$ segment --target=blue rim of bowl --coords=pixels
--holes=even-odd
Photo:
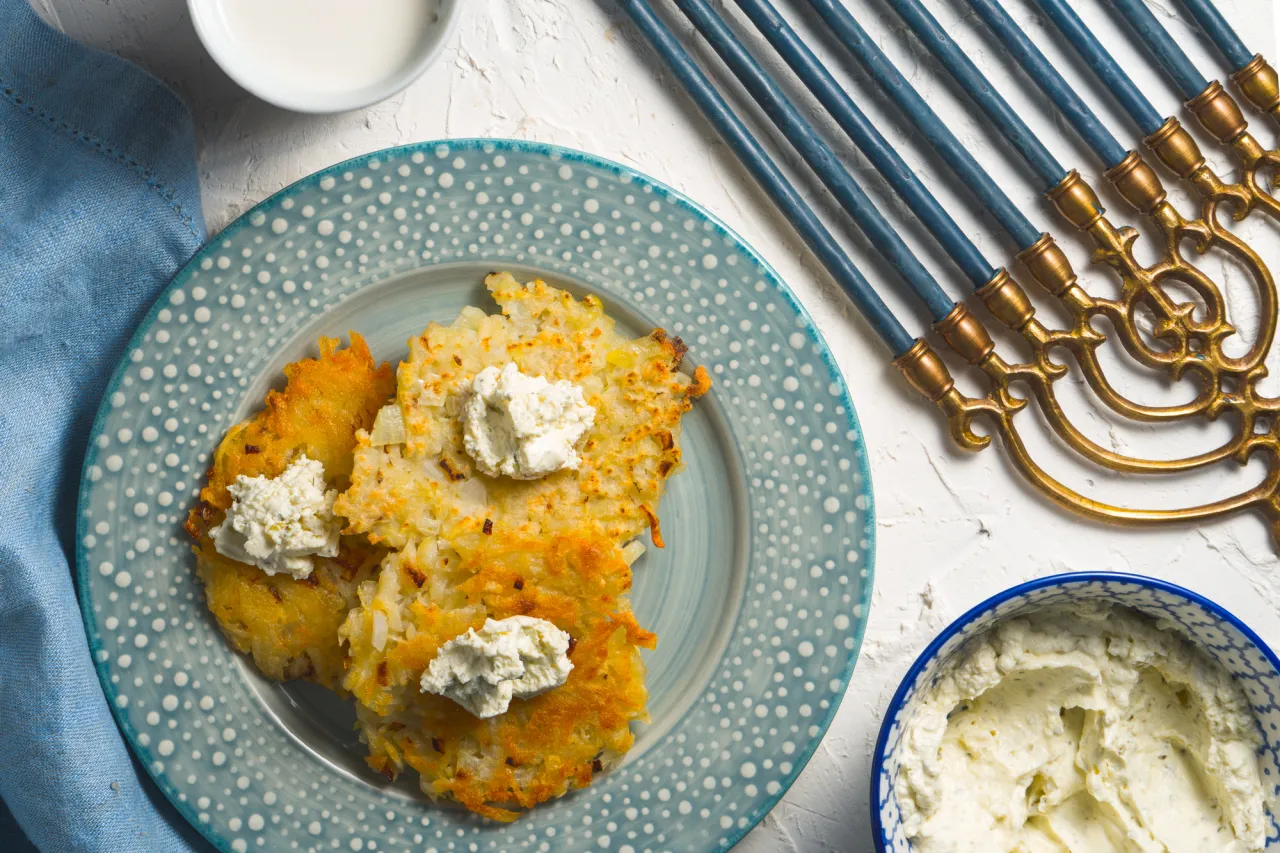
[[[426,141],[381,149],[341,161],[290,183],[240,215],[194,253],[161,291],[129,340],[103,394],[86,443],[102,432],[112,394],[118,389],[130,363],[127,355],[142,342],[172,290],[180,286],[188,269],[211,250],[215,237],[228,237],[249,226],[253,214],[271,209],[282,197],[377,158],[431,151],[441,145],[526,153],[559,158],[624,175],[641,186],[649,185],[732,240],[805,323],[803,331],[809,336],[834,383],[839,384],[839,399],[846,407],[850,427],[858,432],[857,445],[865,446],[865,437],[845,378],[817,324],[790,287],[759,252],[724,221],[684,193],[629,166],[576,149],[509,138],[469,137]],[[77,500],[76,569],[77,596],[94,665],[112,713],[129,746],[155,785],[184,819],[221,852],[232,853],[230,846],[207,824],[202,824],[190,804],[180,801],[163,773],[154,772],[152,751],[137,743],[137,735],[117,701],[106,662],[99,659],[100,645],[93,640],[100,635],[93,614],[90,591],[93,575],[87,564],[84,542],[84,512],[89,486],[89,454],[85,454]],[[721,851],[732,849],[774,809],[798,779],[826,735],[847,693],[865,638],[874,586],[877,543],[875,519],[876,503],[867,453],[853,455],[857,471],[864,479],[867,503],[865,586],[859,605],[863,614],[857,621],[849,660],[839,678],[840,688],[824,718],[817,723],[818,732],[795,757],[792,772],[776,793],[765,798],[760,806],[747,815],[747,825],[727,833],[728,843]]]
[[[1272,666],[1280,671],[1280,659],[1267,643],[1241,620],[1222,606],[1200,594],[1174,583],[1143,575],[1115,572],[1083,572],[1058,574],[1029,581],[1000,592],[975,606],[956,619],[935,638],[916,659],[903,678],[884,715],[871,762],[870,807],[876,853],[887,853],[879,805],[881,771],[888,739],[894,720],[901,709],[906,695],[921,673],[950,639],[971,622],[1008,600],[1048,587],[1097,582],[1121,582],[1170,593],[1184,598],[1212,613],[1238,630],[1259,649]]]

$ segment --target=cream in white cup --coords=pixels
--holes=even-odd
[[[395,94],[417,79],[441,54],[457,26],[463,0],[187,0],[191,15],[202,42],[222,69],[239,85],[262,99],[283,108],[306,113],[331,113],[362,108]]]

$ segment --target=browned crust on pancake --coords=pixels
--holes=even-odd
[[[215,551],[208,531],[220,524],[232,501],[227,487],[239,476],[277,476],[302,453],[323,463],[329,488],[346,488],[351,471],[357,430],[370,428],[377,411],[394,392],[394,376],[389,364],[376,365],[363,338],[352,332],[350,347],[341,350],[338,338],[320,338],[320,358],[301,360],[285,367],[286,388],[268,392],[263,409],[252,419],[232,428],[217,449],[199,503],[190,511],[185,528],[195,540],[196,570],[204,584],[207,605],[234,648],[251,656],[260,672],[278,681],[305,678],[339,691],[345,670],[345,652],[337,641],[337,630],[356,601],[357,584],[373,576],[384,553],[362,537],[344,537],[337,558],[316,558],[314,574],[302,581],[287,575],[269,576],[257,568],[228,559]]]

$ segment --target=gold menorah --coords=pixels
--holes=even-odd
[[[1028,296],[1012,280],[995,281],[978,293],[992,314],[1031,345],[1036,357],[1032,364],[1009,365],[997,355],[990,334],[966,312],[938,331],[951,348],[990,377],[990,392],[978,399],[960,394],[939,357],[923,341],[896,362],[910,383],[947,415],[954,440],[967,449],[983,449],[992,439],[975,433],[975,423],[984,420],[1007,448],[1015,467],[1028,481],[1057,504],[1093,519],[1128,525],[1166,524],[1207,520],[1254,508],[1271,520],[1273,538],[1280,548],[1280,403],[1258,391],[1277,332],[1276,285],[1260,256],[1223,225],[1224,208],[1239,223],[1259,211],[1280,222],[1280,203],[1270,192],[1280,152],[1266,150],[1251,133],[1238,104],[1219,83],[1211,83],[1186,104],[1202,127],[1232,152],[1241,166],[1239,180],[1227,182],[1209,167],[1199,146],[1176,118],[1168,118],[1143,141],[1159,162],[1196,192],[1199,216],[1188,220],[1176,210],[1151,166],[1133,151],[1105,174],[1121,197],[1155,226],[1163,249],[1156,263],[1145,267],[1135,257],[1136,230],[1112,225],[1103,214],[1096,193],[1074,172],[1047,194],[1065,221],[1092,238],[1095,262],[1111,267],[1122,281],[1121,295],[1115,300],[1094,299],[1079,284],[1059,250],[1046,238],[1044,247],[1019,256],[1035,281],[1066,307],[1074,321],[1070,330],[1049,331],[1039,324]],[[1244,465],[1257,455],[1265,460],[1268,475],[1257,485],[1229,498],[1173,509],[1143,509],[1113,505],[1090,498],[1053,477],[1031,456],[1016,418],[1028,405],[1009,390],[1023,382],[1056,435],[1078,454],[1103,468],[1136,474],[1164,475],[1199,470],[1228,459]],[[1144,459],[1117,454],[1097,445],[1073,428],[1051,388],[1066,372],[1048,356],[1055,347],[1071,352],[1093,392],[1114,412],[1138,422],[1168,422],[1233,417],[1236,424],[1229,439],[1214,449],[1182,460]],[[1101,315],[1111,322],[1123,347],[1137,363],[1166,373],[1176,383],[1193,378],[1200,383],[1193,401],[1170,407],[1146,407],[1118,392],[1105,378],[1095,354],[1102,340],[1089,321]],[[1224,344],[1238,332],[1228,321],[1225,295],[1187,259],[1179,247],[1191,241],[1198,256],[1216,249],[1230,253],[1250,271],[1261,318],[1257,338],[1244,356],[1228,356]],[[1260,56],[1235,78],[1253,104],[1280,120],[1280,78]],[[1155,347],[1140,334],[1138,307],[1150,308],[1157,320],[1151,336],[1163,346]],[[1176,300],[1168,284],[1190,286],[1201,303]],[[999,16],[993,0],[970,0],[980,13]],[[1089,58],[1096,62],[1101,46],[1094,44]],[[1042,7],[1058,6],[1059,0],[1041,0]],[[996,19],[998,33],[1012,23]],[[1030,73],[1045,73],[1026,62]]]
[[[1061,219],[1093,243],[1092,264],[1109,270],[1119,279],[1119,295],[1106,299],[1090,293],[1051,234],[1028,241],[1016,257],[1033,282],[1067,311],[1066,328],[1052,328],[1040,319],[1030,296],[1006,269],[981,280],[961,259],[978,252],[950,219],[766,0],[736,1],[963,269],[991,315],[1015,334],[1030,352],[1024,360],[1003,357],[989,331],[973,311],[944,297],[929,274],[903,261],[901,240],[856,191],[835,157],[705,0],[675,0],[867,235],[887,236],[876,245],[935,315],[934,329],[949,348],[986,378],[983,396],[962,394],[941,357],[924,339],[910,341],[874,295],[845,258],[818,253],[895,353],[895,363],[910,384],[945,413],[953,441],[966,450],[982,450],[998,436],[1018,472],[1052,501],[1089,518],[1131,526],[1209,520],[1251,508],[1264,512],[1280,545],[1280,402],[1258,391],[1276,335],[1278,300],[1275,279],[1259,254],[1226,224],[1262,213],[1280,223],[1280,204],[1270,193],[1266,173],[1279,162],[1253,138],[1236,102],[1219,86],[1190,105],[1199,122],[1234,153],[1242,168],[1233,182],[1213,171],[1192,135],[1174,118],[1161,119],[1148,104],[1142,114],[1146,146],[1162,166],[1191,189],[1196,200],[1194,215],[1177,208],[1153,167],[1138,152],[1123,150],[993,0],[969,0],[1043,89],[1050,92],[1106,166],[1105,178],[1153,231],[1157,259],[1146,265],[1136,255],[1139,232],[1106,216],[1097,194],[1076,170],[1063,170],[917,0],[887,0],[1041,177]],[[1153,509],[1116,506],[1084,495],[1048,473],[1028,448],[1024,411],[1034,411],[1069,450],[1099,468],[1133,475],[1168,476],[1265,455],[1268,472],[1262,483],[1234,496],[1193,506]],[[1130,422],[1168,425],[1231,419],[1230,437],[1208,451],[1176,460],[1126,455],[1098,444],[1074,423],[1060,400],[1058,384],[1077,372],[1107,409]],[[705,112],[817,252],[825,233],[804,216],[763,151],[640,0],[624,4]],[[971,157],[837,0],[807,1],[949,163]],[[1157,407],[1131,398],[1109,378],[1098,353],[1107,339],[1093,321],[1105,318],[1130,361],[1195,391],[1189,402]],[[1242,356],[1226,352],[1238,332],[1229,319],[1226,293],[1202,268],[1216,254],[1246,270],[1261,318],[1257,338]],[[992,182],[975,162],[956,171],[991,210]],[[1045,7],[1065,4],[1065,0],[1038,0]],[[1002,223],[1012,236],[1028,231]],[[1280,93],[1270,107],[1280,111]]]

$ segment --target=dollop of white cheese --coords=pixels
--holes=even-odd
[[[479,631],[473,629],[444,644],[421,678],[421,691],[441,695],[453,700],[478,718],[485,719],[507,712],[512,700],[531,698],[563,684],[574,666],[568,658],[570,636],[546,620],[524,616],[513,616],[499,620],[488,619]]]
[[[1267,821],[1258,757],[1262,739],[1247,696],[1226,669],[1176,631],[1133,610],[1096,601],[1051,606],[1002,623],[969,641],[926,694],[904,729],[897,788],[904,830],[916,853],[1208,853],[1255,853],[1265,848]]]
[[[550,382],[543,376],[527,376],[512,362],[499,371],[497,367],[487,367],[474,377],[463,407],[464,446],[482,472],[492,477],[505,476],[522,480],[536,479],[562,469],[577,469],[581,460],[574,446],[594,423],[596,410],[586,403],[581,388],[565,380]]]
[[[313,556],[335,557],[338,553],[342,521],[334,515],[333,506],[338,492],[325,489],[323,463],[302,455],[276,478],[241,476],[228,488],[234,500],[222,524],[210,531],[216,550],[225,557],[258,567],[269,575],[288,574],[299,579],[308,577],[313,570]]]

